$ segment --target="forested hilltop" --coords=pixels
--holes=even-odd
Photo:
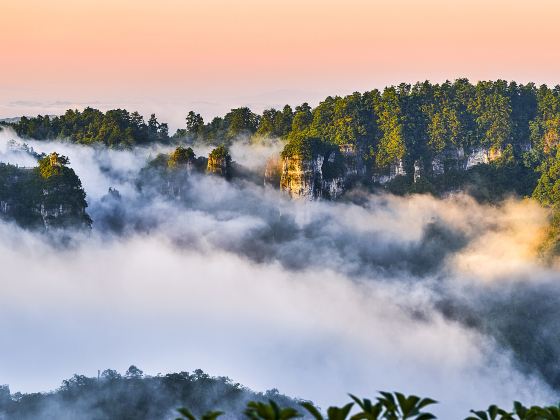
[[[21,226],[34,229],[47,230],[54,228],[69,228],[78,229],[91,227],[92,222],[86,211],[86,195],[80,180],[73,170],[68,167],[69,159],[55,152],[47,156],[41,155],[34,156],[38,159],[38,166],[29,168],[20,167],[8,164],[0,163],[0,219],[13,220]],[[27,153],[33,153],[32,149],[27,149]]]
[[[137,366],[130,366],[124,375],[112,369],[103,370],[96,378],[76,374],[71,378],[64,380],[57,390],[46,393],[11,393],[7,385],[0,386],[0,419],[30,419],[128,419],[132,420],[153,419],[171,419],[177,417],[176,409],[186,404],[197,414],[216,408],[234,413],[242,409],[248,401],[274,401],[283,406],[297,407],[298,401],[281,394],[275,389],[261,393],[255,392],[226,377],[213,377],[198,369],[191,373],[184,372],[153,376],[145,375]],[[224,418],[238,418],[230,415]]]
[[[205,122],[201,115],[193,111],[186,114],[186,126],[169,137],[167,124],[160,123],[153,114],[146,123],[139,113],[119,109],[103,112],[90,108],[80,111],[70,110],[60,117],[21,118],[17,123],[8,123],[20,136],[38,139],[65,139],[82,144],[102,144],[109,147],[128,147],[158,143],[230,145],[242,138],[256,142],[282,138],[285,143],[283,154],[267,166],[266,176],[293,197],[326,198],[335,199],[356,184],[370,188],[382,187],[394,193],[426,192],[440,194],[461,190],[469,192],[479,199],[489,201],[498,200],[512,194],[519,196],[533,196],[545,206],[557,207],[560,202],[560,158],[558,151],[560,140],[560,86],[551,87],[503,81],[483,81],[473,84],[466,79],[459,79],[453,82],[404,84],[341,97],[328,97],[313,109],[306,103],[293,108],[287,104],[282,110],[268,109],[259,115],[245,107],[233,109],[225,115]]]

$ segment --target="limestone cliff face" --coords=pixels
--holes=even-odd
[[[269,186],[275,188],[279,188],[281,182],[281,178],[283,169],[283,162],[280,156],[273,156],[269,158],[266,164],[264,174],[264,185]]]
[[[394,179],[398,176],[406,176],[407,174],[406,169],[405,171],[404,163],[402,159],[397,159],[387,167],[384,172],[374,173],[372,177],[373,181],[382,185],[386,184]]]
[[[206,172],[209,174],[213,174],[229,178],[231,177],[231,162],[232,160],[227,149],[223,146],[219,146],[210,153],[208,157],[207,168]]]
[[[25,228],[35,228],[47,230],[64,227],[79,228],[91,226],[91,220],[86,212],[87,205],[81,183],[73,170],[63,165],[48,163],[52,155],[40,161],[44,164],[41,168],[21,168],[10,165],[0,164],[0,217],[14,221]],[[46,176],[49,168],[44,165],[54,166],[57,170]]]
[[[285,157],[282,162],[282,170],[280,184],[281,190],[287,193],[291,198],[299,198],[312,200],[321,198],[336,199],[345,191],[348,179],[344,165],[344,159],[341,153],[336,151],[332,151],[327,154],[318,153],[314,154],[311,158],[307,158],[301,155],[296,155]]]
[[[207,166],[207,172],[211,174],[216,174],[224,177],[229,175],[229,166],[225,158],[209,158]]]

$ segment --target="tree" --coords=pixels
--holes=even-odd
[[[195,137],[201,135],[204,127],[204,121],[201,115],[191,110],[188,114],[186,118],[186,126],[187,132]]]
[[[119,380],[123,377],[115,370],[111,369],[105,369],[101,374],[101,378],[108,381],[114,381]]]
[[[303,131],[309,127],[313,120],[313,116],[311,112],[311,107],[306,102],[301,105],[296,107],[292,122],[292,134],[296,134]]]
[[[193,162],[195,158],[195,154],[192,148],[185,148],[179,145],[170,155],[168,161],[168,167],[175,168],[186,165]]]
[[[131,365],[127,370],[125,374],[125,377],[131,379],[137,379],[142,378],[143,374],[143,371],[138,368],[134,365]]]
[[[39,171],[41,175],[45,180],[53,176],[62,174],[63,168],[69,164],[69,160],[66,156],[60,155],[54,152],[43,158],[39,160]]]
[[[256,420],[287,420],[302,417],[294,408],[281,408],[273,401],[271,400],[267,403],[251,401],[247,405],[247,407],[244,413],[249,419]]]
[[[376,105],[376,113],[378,117],[378,125],[382,133],[376,153],[376,164],[382,168],[386,167],[405,156],[406,148],[403,132],[403,128],[400,104],[396,89],[392,87],[384,90],[381,100]]]
[[[241,135],[250,135],[256,132],[259,122],[260,117],[252,112],[248,107],[240,107],[232,110],[224,116],[224,120],[226,128],[226,136],[229,140]]]
[[[476,86],[475,96],[473,100],[470,104],[469,109],[474,115],[477,126],[477,135],[481,144],[496,150],[500,150],[505,146],[506,142],[511,141],[511,108],[510,101],[504,91],[505,87],[503,81],[497,81],[495,84],[491,82],[479,82]]]
[[[278,120],[278,116],[282,113],[273,108],[270,109],[264,110],[262,115],[259,121],[259,125],[256,131],[256,135],[260,137],[274,137],[278,135],[277,129],[276,125]]]

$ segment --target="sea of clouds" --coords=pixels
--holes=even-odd
[[[559,270],[538,259],[538,247],[547,225],[548,213],[530,200],[511,199],[497,205],[483,205],[460,193],[440,200],[423,194],[404,197],[353,191],[341,202],[292,201],[276,190],[246,181],[228,182],[215,176],[191,175],[179,201],[137,186],[138,174],[148,159],[167,148],[138,148],[127,152],[52,142],[25,141],[37,152],[58,152],[68,156],[85,189],[93,224],[91,233],[66,232],[72,239],[60,245],[55,235],[33,233],[6,222],[0,222],[0,326],[4,339],[0,351],[0,380],[14,391],[44,391],[56,388],[62,379],[80,372],[94,377],[100,368],[126,369],[132,362],[150,374],[201,368],[213,375],[226,375],[256,390],[275,388],[288,395],[312,400],[323,407],[348,401],[347,392],[370,398],[379,390],[395,390],[432,397],[442,402],[434,411],[447,419],[464,418],[470,409],[496,403],[509,407],[514,398],[527,404],[556,402],[560,383],[560,301]],[[233,160],[257,172],[279,147],[275,142],[270,147],[239,144],[232,148]],[[10,139],[23,142],[7,129],[0,132],[0,161],[31,167],[36,163],[30,155],[7,146]],[[109,187],[119,189],[121,199],[106,194]],[[200,147],[196,152],[205,155],[209,150]]]

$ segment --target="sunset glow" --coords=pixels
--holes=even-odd
[[[174,125],[181,124],[185,108],[195,108],[207,115],[216,115],[233,106],[252,105],[258,110],[266,106],[321,99],[327,95],[367,90],[403,81],[412,82],[428,79],[434,81],[467,77],[472,80],[501,78],[555,84],[560,70],[560,52],[557,46],[560,28],[556,23],[560,10],[558,3],[550,0],[524,1],[455,1],[432,0],[420,2],[408,0],[384,1],[349,0],[345,2],[325,1],[253,1],[234,2],[221,0],[193,1],[165,0],[157,2],[93,0],[73,1],[3,0],[0,30],[4,58],[0,72],[0,117],[37,113],[46,106],[57,113],[70,106],[82,107],[89,103],[104,108],[128,105],[146,112],[157,111]]]

